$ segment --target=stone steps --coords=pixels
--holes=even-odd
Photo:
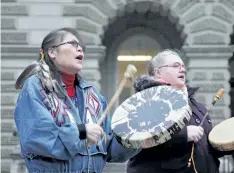
[[[28,14],[27,5],[25,4],[26,5],[11,3],[2,3],[1,6],[1,15],[4,16],[27,16]]]
[[[2,93],[1,98],[1,105],[4,106],[12,106],[16,104],[17,96],[19,94],[11,93]]]
[[[1,173],[10,173],[11,160],[9,159],[5,159],[3,160],[2,158],[1,165]]]
[[[19,31],[17,32],[13,31],[15,32],[9,31],[2,31],[1,34],[1,38],[2,44],[26,44],[28,43],[27,40],[28,39],[27,32],[19,32]]]
[[[2,146],[8,146],[6,147],[13,146],[14,146],[18,144],[19,142],[19,138],[17,137],[12,136],[8,135],[3,135],[2,133],[1,138],[1,142]]]
[[[4,73],[4,69],[3,71],[2,69],[1,76],[2,81],[10,81],[11,82],[15,80],[16,79],[15,74],[15,72],[8,70],[10,71],[5,71]]]
[[[2,53],[39,53],[40,47],[40,45],[31,46],[27,45],[1,45],[1,49]]]
[[[6,45],[2,44],[4,45],[1,45],[1,49],[2,53],[39,53],[40,47],[41,46],[40,44],[32,45],[25,44],[20,45],[16,44]],[[86,45],[86,52],[84,53],[99,53],[104,55],[105,51],[105,47],[104,47],[100,45]]]
[[[11,162],[11,154],[14,150],[15,146],[19,143],[18,137],[14,137],[13,135],[14,123],[14,114],[15,104],[17,96],[17,92],[14,88],[14,82],[17,77],[19,71],[22,71],[18,69],[20,68],[12,68],[14,69],[8,68],[4,68],[5,65],[9,63],[2,61],[2,68],[1,77],[2,81],[1,86],[2,93],[1,98],[2,102],[1,105],[1,120],[2,118],[1,125],[1,173],[10,173]],[[15,23],[11,24],[8,23],[9,27]],[[10,38],[9,37],[5,35],[4,37]]]
[[[16,60],[14,59],[4,59],[0,60],[2,61],[2,70],[3,74],[5,72],[12,72],[16,75],[14,75],[15,79],[14,80],[16,79],[20,72],[22,72],[23,69],[34,62],[35,62],[36,59],[24,59],[26,58],[22,59],[16,63]]]
[[[2,81],[1,86],[1,92],[8,93],[14,93],[18,92],[15,88],[15,82],[10,80],[8,81]],[[12,78],[12,75],[10,74],[9,78]]]
[[[12,59],[17,60],[26,59],[37,60],[39,57],[39,52],[38,54],[34,53],[2,53],[1,57],[3,58],[1,59],[5,59],[7,60]]]
[[[1,33],[1,38],[2,44],[6,44],[10,45],[15,44],[24,45],[29,43],[30,41],[32,45],[33,44],[41,44],[42,40],[51,30],[47,29],[48,30],[34,29],[33,30],[6,30],[8,31],[4,30]],[[101,43],[100,36],[99,38],[96,34],[85,31],[80,31],[79,33],[83,41],[86,45],[92,45],[92,44],[96,45],[100,45]],[[59,28],[61,28],[60,26]]]
[[[5,120],[13,120],[14,112],[15,106],[11,105],[9,106],[2,106],[1,111],[1,117],[2,121]]]
[[[25,59],[27,58],[21,59],[16,63],[15,59],[2,59],[2,68],[3,70],[12,71],[18,70],[17,72],[21,71],[26,68],[26,67],[34,62],[38,59],[37,57],[33,57],[30,59]],[[99,64],[98,59],[96,59],[85,57],[86,59],[83,63],[83,69],[86,70],[98,70],[99,68]]]
[[[35,61],[39,58],[40,46],[40,45],[31,46],[24,44],[20,45],[10,44],[6,45],[6,44],[1,46],[2,60],[7,60],[9,61],[14,60],[14,61],[20,59],[20,61],[17,61],[20,63],[21,60],[27,60]],[[91,46],[87,45],[86,48],[86,50],[84,54],[85,55],[85,59],[84,63],[85,65],[87,61],[97,61],[102,60],[105,56],[105,48],[102,46]],[[89,64],[92,64],[92,62],[89,62]]]
[[[11,133],[12,135],[12,131],[13,132],[15,128],[15,124],[14,119],[2,119],[1,124],[1,132],[2,134],[7,133]]]
[[[1,158],[3,159],[7,159],[5,160],[10,159],[11,159],[10,153],[11,154],[13,152],[14,148],[14,146],[2,146],[1,149]]]

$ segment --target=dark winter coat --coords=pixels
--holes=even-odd
[[[191,154],[192,148],[192,142],[187,142],[187,128],[185,127],[181,132],[175,135],[172,139],[165,143],[155,147],[147,149],[143,149],[140,153],[129,160],[127,167],[127,173],[193,173],[194,171],[192,163],[189,169],[187,166]],[[212,148],[208,141],[208,135],[212,128],[212,123],[209,115],[205,120],[203,124],[204,134],[200,141],[195,144],[194,156],[196,169],[197,169],[198,173],[218,173],[219,167],[219,162],[218,158],[222,156],[227,153],[217,151]],[[194,95],[199,88],[192,88],[188,87],[188,91],[189,103],[191,107],[192,111],[192,115],[191,119],[187,125],[199,125],[203,118],[207,110],[203,105],[199,103],[194,99]],[[139,82],[134,85],[136,91],[140,91],[147,88],[157,85],[162,85],[156,82],[143,81]]]

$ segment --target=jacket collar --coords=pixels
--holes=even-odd
[[[78,86],[83,89],[90,87],[91,87],[93,86],[84,80],[78,75],[76,75],[77,80],[78,82]]]
[[[191,87],[187,85],[187,89],[189,98],[194,97],[194,94],[198,91],[199,87]]]

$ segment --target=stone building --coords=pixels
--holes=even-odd
[[[184,52],[184,57],[188,70],[188,81],[191,86],[201,86],[197,97],[200,102],[208,105],[219,88],[225,88],[225,94],[212,110],[212,120],[215,125],[234,114],[234,100],[232,99],[234,83],[234,62],[232,57],[234,50],[234,36],[233,32],[234,20],[234,0],[2,0],[1,7],[2,18],[1,23],[1,39],[2,77],[1,116],[1,145],[2,173],[24,173],[24,165],[17,149],[18,138],[12,135],[14,127],[13,113],[18,91],[14,90],[14,82],[22,69],[37,59],[43,37],[51,30],[62,27],[73,27],[79,30],[87,46],[86,59],[84,65],[83,76],[98,87],[109,100],[115,92],[127,64],[134,63],[138,69],[138,74],[146,72],[147,61],[139,61],[129,62],[116,60],[119,55],[146,55],[153,56],[159,51],[166,48],[175,48]],[[221,158],[221,172],[232,172],[234,165],[231,157]],[[106,167],[105,172],[124,172],[126,164],[113,164]],[[131,88],[126,86],[115,106],[132,94]]]

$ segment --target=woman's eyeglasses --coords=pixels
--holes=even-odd
[[[85,52],[85,47],[78,42],[76,41],[70,41],[63,43],[62,43],[51,47],[54,47],[52,48],[58,47],[62,45],[69,44],[73,46],[73,47],[77,49],[79,46],[82,48],[83,52]]]

